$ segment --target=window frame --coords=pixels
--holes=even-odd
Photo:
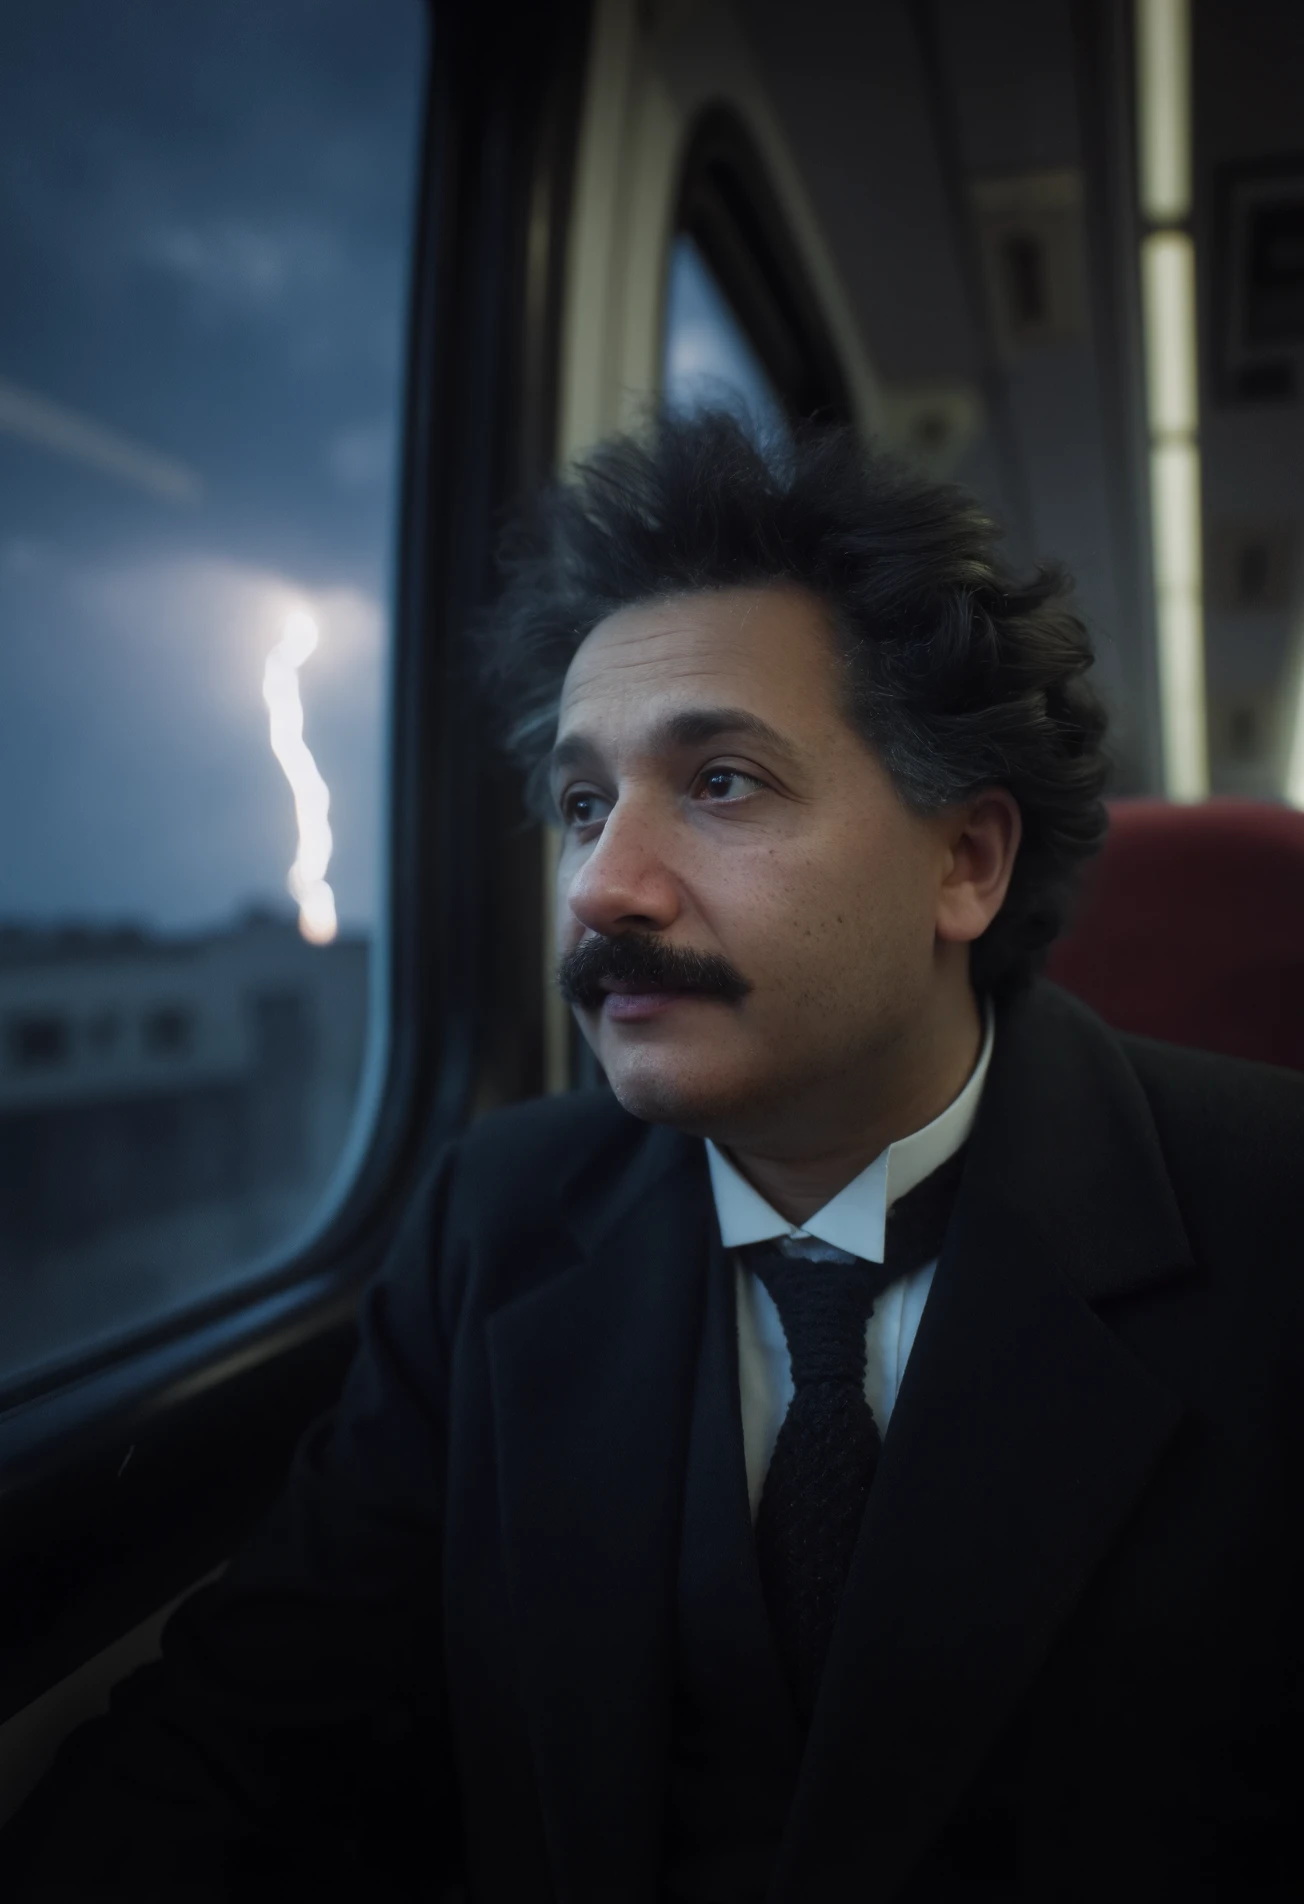
[[[519,793],[480,735],[463,637],[492,580],[491,546],[505,504],[549,465],[555,431],[562,267],[576,109],[590,22],[587,0],[505,0],[490,10],[426,0],[430,18],[408,313],[390,706],[389,919],[379,938],[388,1040],[364,1150],[348,1191],[320,1229],[270,1271],[0,1394],[0,1501],[6,1520],[6,1566],[0,1585],[0,1723],[223,1559],[276,1488],[300,1431],[334,1396],[353,1349],[355,1306],[431,1156],[481,1106],[540,1088],[542,988],[500,986],[503,966],[538,977],[541,907],[521,903],[513,872],[540,859],[521,840]]]

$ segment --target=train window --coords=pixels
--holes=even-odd
[[[0,618],[0,1384],[60,1362],[254,1276],[307,1234],[338,1188],[373,1029],[370,984],[382,914],[387,614],[412,201],[417,176],[426,10],[419,0],[314,0],[313,4],[51,1],[6,11],[0,78]]]
[[[804,259],[761,154],[745,121],[730,107],[713,104],[700,113],[690,130],[683,158],[667,284],[663,390],[671,406],[725,402],[749,418],[761,431],[785,429],[789,420],[817,415],[827,421],[850,419],[851,402],[844,370]]]
[[[737,411],[761,436],[783,432],[785,419],[782,402],[752,343],[692,236],[679,233],[671,251],[666,313],[663,393],[669,408],[690,409],[698,405],[724,405]]]

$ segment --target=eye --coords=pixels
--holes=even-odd
[[[758,791],[766,791],[766,782],[735,767],[711,767],[698,777],[695,791],[709,804],[734,804],[749,797]]]
[[[612,802],[604,796],[592,789],[579,787],[567,790],[557,802],[563,823],[567,826],[581,830],[602,823],[610,814]]]

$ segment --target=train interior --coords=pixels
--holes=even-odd
[[[1112,724],[1113,836],[1053,973],[1124,1027],[1304,1069],[1304,411],[1304,12],[1290,0],[394,0],[143,0],[127,9],[49,0],[0,12],[0,1072],[0,1818],[18,1812],[62,1742],[156,1646],[167,1609],[220,1566],[275,1492],[298,1434],[332,1400],[350,1353],[353,1311],[431,1148],[460,1123],[515,1099],[594,1081],[550,980],[548,898],[553,836],[530,821],[472,688],[466,654],[506,514],[551,470],[660,403],[728,402],[763,432],[811,415],[847,421],[918,469],[966,488],[1000,520],[1016,563],[1061,562],[1075,578]]]

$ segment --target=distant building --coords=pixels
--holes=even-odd
[[[368,941],[345,936],[324,947],[308,945],[287,918],[252,912],[233,928],[186,938],[157,937],[138,930],[0,928],[0,1273],[29,1283],[36,1338],[48,1332],[50,1300],[87,1305],[86,1324],[100,1327],[167,1296],[210,1287],[274,1248],[310,1218],[341,1155],[356,1107],[368,1024]]]

